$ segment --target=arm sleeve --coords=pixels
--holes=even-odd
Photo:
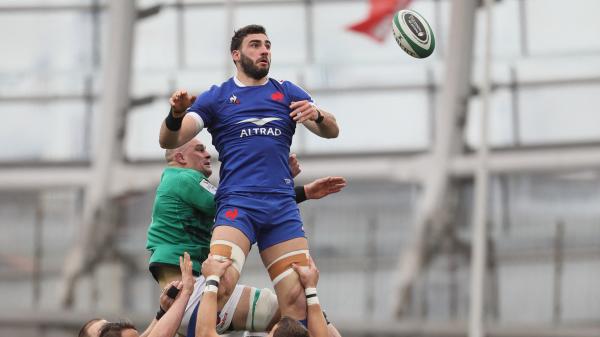
[[[214,114],[213,103],[216,91],[216,87],[213,86],[211,89],[200,94],[191,106],[187,109],[188,113],[192,113],[200,117],[201,124],[204,127],[210,127],[211,125]]]
[[[315,103],[312,97],[302,88],[289,81],[287,81],[283,83],[285,83],[285,87],[287,87],[288,94],[292,102],[293,101],[299,101],[306,100],[312,103]]]

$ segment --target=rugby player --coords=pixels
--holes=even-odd
[[[291,267],[292,263],[308,266],[309,250],[298,208],[294,199],[293,179],[287,163],[292,139],[297,123],[302,123],[308,130],[324,138],[336,138],[340,132],[335,117],[316,105],[309,94],[289,81],[278,81],[268,77],[271,60],[271,43],[263,26],[249,25],[235,32],[230,45],[231,56],[238,73],[219,86],[213,86],[202,94],[192,103],[192,96],[182,90],[171,97],[171,110],[161,127],[159,142],[163,148],[175,148],[184,144],[206,127],[211,134],[222,163],[220,172],[221,182],[216,194],[217,207],[216,218],[210,248],[210,253],[233,261],[224,277],[237,283],[251,245],[257,243],[263,263],[267,269],[275,290],[281,314],[303,322],[306,327],[306,302],[302,285]]]
[[[201,262],[207,258],[215,210],[214,193],[216,189],[207,179],[212,173],[210,155],[201,141],[195,138],[178,148],[164,152],[168,165],[164,172],[157,190],[153,209],[152,222],[148,230],[147,248],[151,253],[149,270],[163,289],[168,284],[181,278],[177,265],[179,257],[186,251],[191,253],[195,274],[198,275]],[[259,289],[247,286],[236,286],[225,278],[221,281],[228,285],[219,292],[220,321],[218,326],[219,332],[233,330],[266,331],[280,318],[276,298],[270,289]],[[304,186],[296,186],[296,201],[300,202],[306,199],[319,199],[344,188],[347,182],[341,177],[328,177],[318,179]],[[187,307],[184,321],[188,323],[200,300],[200,294],[195,292]],[[301,172],[296,156],[289,156],[289,164],[293,177]],[[204,279],[199,277],[197,287],[202,287]]]

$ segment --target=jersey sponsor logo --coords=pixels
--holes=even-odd
[[[277,91],[271,95],[271,99],[275,101],[283,101],[284,97],[284,96],[281,92]]]
[[[281,118],[275,117],[267,117],[265,118],[249,118],[238,122],[235,124],[248,123],[252,123],[258,126],[263,126],[268,123],[277,120],[281,120]]]
[[[233,221],[238,215],[238,209],[236,208],[232,208],[234,209],[227,210],[225,213],[225,217],[230,220]]]
[[[204,178],[201,182],[200,180],[200,186],[206,190],[210,193],[214,195],[216,194],[217,188],[205,179]]]
[[[289,184],[287,185],[291,184],[292,180],[291,182],[291,179],[285,178],[284,180],[285,184]]]
[[[267,128],[261,127],[263,128],[247,128],[242,130],[240,134],[240,138],[257,135],[272,136],[280,136],[282,133],[280,129],[274,128]]]
[[[238,122],[235,124],[248,123],[252,123],[260,127],[254,128],[246,128],[242,129],[240,134],[240,138],[251,136],[255,136],[259,135],[266,136],[279,136],[283,133],[280,129],[271,127],[261,127],[269,123],[273,121],[280,120],[282,118],[274,117],[266,117],[264,118],[249,118]]]
[[[240,104],[240,102],[238,98],[233,93],[232,95],[229,99],[229,102],[232,104]]]

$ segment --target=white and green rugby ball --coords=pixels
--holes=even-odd
[[[414,11],[405,9],[399,11],[394,15],[392,24],[394,37],[399,46],[408,54],[416,58],[425,58],[432,54],[435,48],[435,38],[432,29],[426,20],[420,15]]]

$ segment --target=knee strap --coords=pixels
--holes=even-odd
[[[232,266],[241,274],[242,269],[245,262],[245,255],[242,249],[237,245],[229,241],[223,240],[214,240],[210,246],[210,251],[216,258],[227,259],[232,259]]]

